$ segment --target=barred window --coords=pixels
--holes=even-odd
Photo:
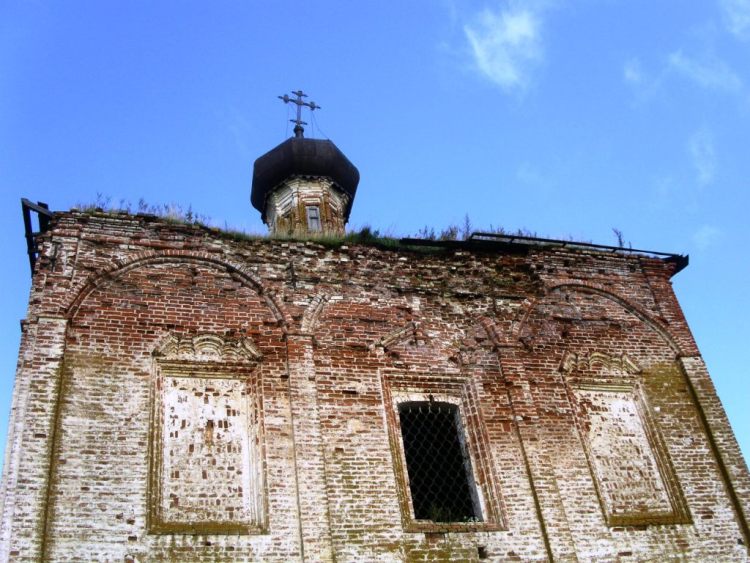
[[[430,400],[401,402],[398,406],[398,410],[414,518],[418,520],[429,520],[435,522],[482,522],[482,517],[459,409],[457,405]]]

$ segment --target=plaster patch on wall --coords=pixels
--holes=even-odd
[[[681,523],[690,519],[665,449],[647,412],[647,407],[637,387],[630,385],[615,386],[614,385],[574,385],[572,392],[575,399],[581,433],[601,503],[608,525],[625,525]]]
[[[253,484],[249,435],[247,392],[243,381],[215,378],[166,377],[164,383],[161,456],[163,463],[161,479],[160,509],[164,522],[192,524],[203,522],[223,522],[241,525],[258,519],[251,498]]]
[[[226,534],[263,532],[265,517],[260,388],[252,364],[210,361],[228,357],[237,358],[236,349],[254,349],[249,342],[231,344],[220,337],[200,336],[200,342],[211,341],[210,352],[197,345],[189,355],[184,347],[174,346],[167,358],[159,362],[155,399],[153,444],[152,505],[151,528],[152,532]]]

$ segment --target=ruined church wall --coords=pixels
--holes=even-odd
[[[211,560],[441,560],[649,559],[668,558],[747,560],[747,530],[741,516],[749,501],[747,470],[668,281],[674,265],[650,258],[558,249],[539,249],[517,254],[449,249],[415,250],[271,240],[237,240],[202,228],[169,224],[153,217],[63,214],[47,238],[34,282],[19,368],[6,469],[0,554],[12,559]],[[460,405],[485,522],[427,526],[411,519],[394,406],[400,400],[433,395]],[[214,451],[221,474],[191,462],[189,447],[202,448],[209,436],[228,442],[237,425],[249,428],[247,451],[238,457]],[[204,489],[219,504],[207,505],[193,492]],[[244,419],[231,406],[248,400]],[[172,479],[154,478],[154,470],[171,471]],[[616,463],[619,453],[633,460],[624,467]]]

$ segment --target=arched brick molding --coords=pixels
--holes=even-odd
[[[578,282],[574,283],[561,283],[549,287],[544,296],[538,298],[532,302],[519,314],[519,318],[515,321],[512,330],[511,339],[516,342],[521,337],[522,331],[531,316],[538,307],[556,293],[566,289],[572,292],[579,292],[599,295],[618,304],[646,324],[662,337],[665,342],[679,355],[683,352],[677,340],[666,327],[664,322],[652,316],[641,307],[631,302],[625,298],[597,284],[591,283]]]
[[[104,269],[94,276],[84,279],[70,290],[70,299],[61,306],[62,314],[68,318],[74,317],[81,304],[92,291],[113,279],[134,269],[152,264],[160,264],[172,262],[179,263],[200,263],[212,265],[224,269],[239,278],[244,284],[257,292],[264,300],[275,318],[284,329],[290,325],[289,316],[279,304],[274,295],[268,290],[257,276],[242,265],[228,261],[219,259],[212,254],[175,250],[161,252],[148,251],[140,253],[128,260],[115,260],[109,267]]]

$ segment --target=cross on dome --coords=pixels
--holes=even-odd
[[[301,119],[301,112],[303,106],[309,107],[312,112],[316,109],[321,109],[321,107],[314,102],[306,102],[302,99],[308,97],[302,90],[290,92],[297,97],[295,99],[286,94],[278,97],[286,103],[294,103],[297,107],[297,112],[296,119],[289,120],[295,124],[294,132],[296,137],[300,138],[303,137],[304,130],[303,126],[308,124]]]

